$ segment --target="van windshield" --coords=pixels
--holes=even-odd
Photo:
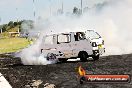
[[[88,30],[86,33],[86,38],[95,39],[101,38],[101,36],[96,32],[92,30]]]

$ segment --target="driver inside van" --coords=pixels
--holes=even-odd
[[[75,40],[76,41],[83,40],[84,38],[83,39],[83,34],[81,32],[77,32],[75,36],[74,34]]]

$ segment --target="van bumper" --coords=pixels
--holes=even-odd
[[[105,53],[105,48],[100,48],[102,49],[94,50],[93,49],[93,54],[94,56],[101,55],[104,53]]]
[[[101,48],[100,50],[99,48],[99,54],[101,55],[105,53],[105,48]]]

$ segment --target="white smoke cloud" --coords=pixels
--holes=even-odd
[[[24,65],[43,65],[52,64],[57,62],[57,60],[52,61],[50,60],[51,61],[47,60],[47,53],[46,52],[42,54],[40,52],[40,47],[42,39],[41,36],[35,43],[27,48],[23,49],[17,56],[21,57],[21,60]]]
[[[84,31],[88,29],[93,29],[97,31],[103,38],[105,41],[105,45],[106,51],[105,55],[114,55],[123,54],[132,53],[132,45],[131,47],[132,41],[131,42],[132,38],[131,32],[132,26],[131,27],[132,19],[132,1],[130,0],[116,0],[118,1],[112,0],[104,0],[105,4],[103,3],[101,3],[98,8],[97,2],[96,4],[93,8],[89,9],[88,12],[85,13],[81,16],[77,17],[72,15],[68,15],[68,16],[64,14],[60,16],[53,16],[44,21],[43,19],[36,21],[36,23],[35,28],[42,32],[40,33],[48,34],[52,32],[53,33],[63,32],[74,31]],[[32,53],[28,56],[32,56],[30,57],[24,57],[23,61],[28,64],[29,63],[35,63],[40,64],[36,62],[40,59],[36,59],[32,58],[33,53],[36,54],[37,57],[39,57],[36,51],[41,49],[40,48],[36,47],[34,51],[34,47],[33,45],[31,51]],[[27,51],[31,49],[29,48],[28,48]],[[99,7],[100,7],[102,8],[99,9]],[[44,61],[39,60],[42,62]],[[41,43],[40,40],[39,43]],[[25,54],[22,55],[25,56]],[[29,59],[34,59],[32,60]],[[26,52],[25,50],[24,52]],[[26,54],[28,54],[27,52]],[[26,58],[28,59],[25,59]],[[44,62],[45,64],[45,61]]]
[[[12,0],[14,1],[10,0],[0,0],[0,5],[4,6],[9,5],[11,4],[12,6],[12,4],[16,6],[18,6],[23,5],[21,4],[27,0]]]
[[[122,54],[131,53],[132,51],[132,49],[131,44],[132,44],[131,40],[132,38],[131,33],[132,25],[131,27],[132,19],[132,1],[130,0],[106,0],[103,2],[96,3],[95,7],[90,9],[82,16],[77,18],[72,16],[70,17],[64,16],[66,15],[55,17],[50,18],[48,23],[47,29],[52,30],[55,32],[62,32],[73,31],[86,30],[90,28],[90,29],[94,29],[101,34],[105,41],[106,53],[108,55],[118,54]],[[98,6],[97,4],[99,4],[99,8]]]

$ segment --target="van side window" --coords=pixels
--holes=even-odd
[[[44,40],[44,43],[47,44],[53,44],[53,36],[46,36]]]
[[[57,44],[62,43],[67,43],[71,42],[71,35],[69,34],[61,34],[57,36]]]
[[[76,35],[74,35],[75,41],[79,41],[78,36]]]
[[[75,41],[84,40],[85,38],[85,37],[84,33],[80,32],[78,32],[74,35]]]

